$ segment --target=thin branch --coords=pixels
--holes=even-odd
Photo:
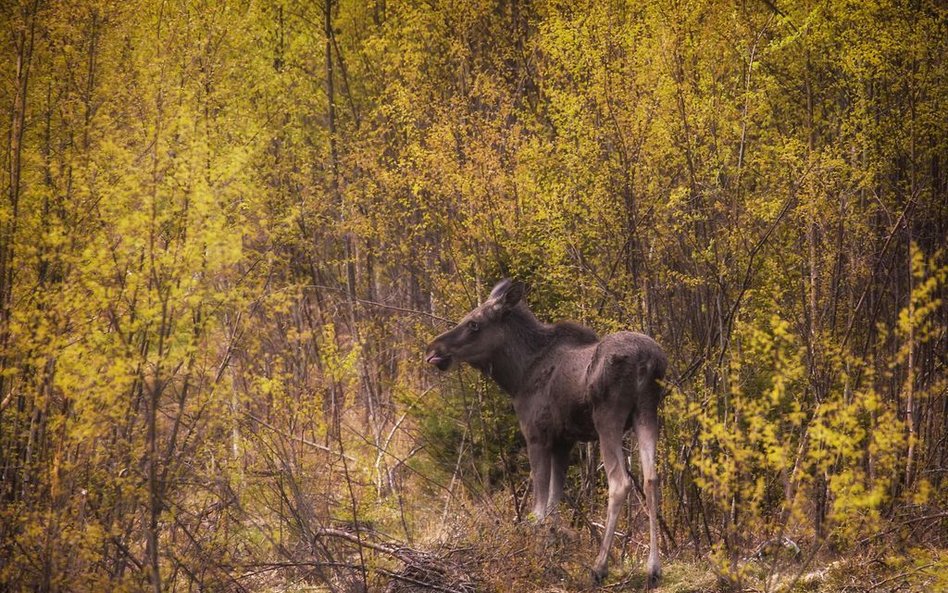
[[[454,325],[454,321],[423,311],[401,307],[397,306],[370,300],[358,298],[353,298],[354,302],[364,305],[371,306],[403,313],[427,317],[445,324]],[[346,292],[345,289],[322,285],[311,284],[302,286],[302,288],[322,289],[339,292]]]
[[[948,511],[925,516],[913,518],[903,521],[896,525],[885,530],[860,539],[856,545],[861,546],[910,524],[931,520],[948,518]]]
[[[311,447],[334,455],[355,462],[355,459],[343,453],[335,451],[325,446],[308,440],[302,437],[290,434],[261,419],[249,412],[242,410],[243,414],[252,420],[273,431],[281,435],[294,440]]]
[[[860,297],[854,309],[848,325],[846,333],[841,343],[841,348],[846,345],[850,337],[856,321],[859,317],[859,313],[864,303],[869,290],[874,284],[875,279],[886,252],[891,242],[901,225],[906,216],[916,203],[916,196],[913,195],[911,199],[904,209],[892,228],[885,241],[878,256],[869,279],[865,284]]]

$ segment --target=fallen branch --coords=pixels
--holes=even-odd
[[[396,558],[403,561],[409,561],[413,558],[402,551],[407,548],[370,542],[360,538],[354,534],[343,530],[331,528],[323,528],[314,533],[314,537],[318,538],[326,536],[340,538],[360,546],[365,547]]]
[[[922,571],[935,565],[935,563],[928,563],[912,570],[903,572],[899,574],[885,579],[864,590],[867,593],[889,582],[899,579],[903,579],[911,575]]]
[[[407,576],[380,568],[378,572],[384,576],[416,585],[445,593],[468,593],[467,589],[460,590],[444,587]],[[391,589],[390,586],[387,591]]]
[[[431,553],[410,548],[406,546],[367,541],[350,532],[333,528],[322,528],[315,533],[314,538],[331,537],[341,539],[358,546],[372,550],[396,559],[405,565],[401,571],[395,572],[380,567],[373,569],[383,576],[444,593],[472,593],[475,589],[473,582],[457,566]],[[398,591],[393,582],[385,590],[393,593]]]

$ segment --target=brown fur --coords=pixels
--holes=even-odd
[[[524,284],[504,279],[495,286],[489,299],[465,316],[456,327],[437,337],[428,347],[427,361],[444,370],[465,361],[492,378],[513,398],[513,404],[528,447],[535,502],[533,513],[538,521],[555,512],[561,497],[570,451],[575,443],[598,440],[609,485],[609,497],[605,533],[593,571],[597,583],[607,574],[608,556],[618,515],[631,487],[622,447],[625,430],[635,428],[643,469],[650,526],[649,585],[656,584],[661,574],[657,538],[657,504],[658,488],[654,457],[658,434],[658,408],[662,395],[661,383],[668,361],[660,346],[648,336],[632,332],[618,332],[599,339],[593,330],[572,322],[540,323],[523,303]]]

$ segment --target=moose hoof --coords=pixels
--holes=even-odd
[[[656,567],[648,571],[647,582],[647,589],[653,589],[657,587],[661,579],[662,575],[661,568]]]
[[[593,585],[596,586],[602,585],[605,580],[608,573],[607,567],[599,567],[591,569]]]

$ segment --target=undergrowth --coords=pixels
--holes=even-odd
[[[888,542],[847,553],[821,551],[823,546],[800,542],[798,550],[791,552],[781,548],[737,559],[741,578],[727,578],[705,554],[697,557],[692,549],[663,550],[663,578],[656,593],[932,593],[948,591],[948,552],[934,541],[924,546],[907,547]],[[525,522],[517,524],[474,513],[457,519],[435,544],[439,554],[467,572],[479,592],[570,593],[592,591],[645,591],[645,548],[635,544],[635,538],[618,538],[611,557],[609,578],[600,588],[593,585],[590,569],[598,549],[599,539],[588,530],[570,528],[567,516],[537,524]],[[420,592],[425,588],[409,589]]]

